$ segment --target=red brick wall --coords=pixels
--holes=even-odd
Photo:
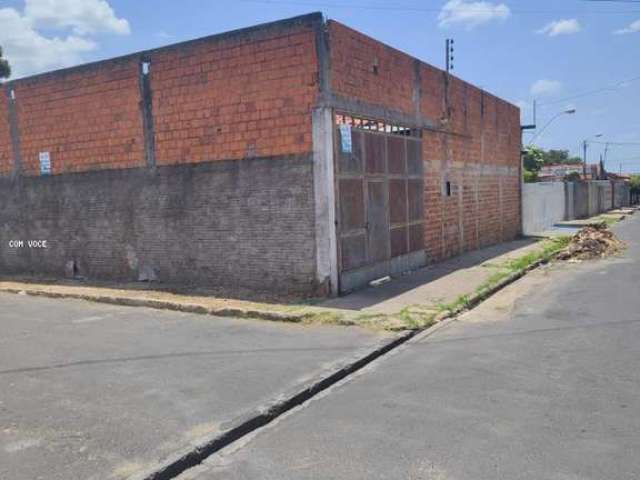
[[[434,67],[419,63],[420,87],[419,104],[415,105],[419,94],[415,88],[415,59],[336,22],[329,22],[331,65],[331,86],[336,94],[404,114],[414,115],[419,109],[422,116],[434,123],[435,128],[423,130],[423,155],[425,171],[425,247],[431,260],[436,261],[469,250],[515,238],[520,231],[520,198],[519,194],[520,136],[519,110],[514,106]],[[445,181],[451,182],[453,192],[450,197],[443,195]],[[372,70],[377,61],[378,74]]]
[[[23,170],[26,175],[39,175],[39,152],[48,151],[51,157],[52,172],[56,174],[89,170],[136,167],[144,164],[144,146],[139,101],[138,64],[135,59],[105,62],[82,68],[69,70],[17,81],[12,85],[15,90]]]
[[[311,151],[311,107],[317,96],[317,66],[314,31],[311,25],[301,25],[285,30],[275,31],[258,39],[243,36],[217,41],[197,43],[192,46],[170,49],[154,54],[151,59],[151,79],[158,165],[260,156],[306,153]]]
[[[13,155],[8,118],[8,99],[4,89],[0,88],[0,175],[5,175],[11,172],[13,167]]]
[[[431,260],[440,260],[470,250],[516,238],[520,231],[520,126],[518,109],[499,99],[454,79],[450,92],[450,120],[445,132],[424,130],[423,135],[423,156],[425,163],[425,246]],[[450,180],[453,194],[449,197],[443,196],[443,185]]]
[[[374,104],[391,106],[400,111],[411,114],[415,112],[413,101],[413,92],[414,76],[413,58],[405,54],[335,21],[328,21],[328,29],[330,41],[331,88],[335,94]],[[372,70],[377,62],[377,74]]]
[[[146,53],[143,58],[150,60],[150,81],[157,165],[161,165],[307,153],[312,151],[311,109],[318,96],[318,65],[315,42],[317,18],[296,22],[270,25],[171,46]],[[139,72],[142,53],[10,82],[17,96],[17,110],[24,175],[39,175],[39,152],[50,152],[53,174],[92,170],[140,167],[146,165]],[[12,159],[10,141],[5,140],[9,127],[6,110],[5,97],[0,101],[0,175],[11,171]]]

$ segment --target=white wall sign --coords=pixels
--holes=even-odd
[[[40,170],[41,175],[50,175],[51,173],[51,164],[50,153],[48,152],[40,152],[39,154]]]
[[[342,152],[347,153],[352,153],[352,140],[351,129],[350,125],[344,124],[340,124],[341,148]]]

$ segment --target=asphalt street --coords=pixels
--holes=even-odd
[[[140,308],[112,306],[81,301],[39,298],[0,293],[0,480],[56,480],[121,479],[154,469],[182,451],[187,451],[273,402],[287,396],[373,348],[389,336],[354,328],[314,327],[271,322],[221,318]]]
[[[640,478],[640,214],[614,228],[630,247],[621,257],[575,264],[559,264],[539,270],[499,292],[493,298],[432,334],[419,337],[249,437],[209,458],[205,463],[181,475],[180,480],[332,479],[535,480],[630,480]]]

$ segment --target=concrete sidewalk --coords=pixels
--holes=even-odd
[[[377,287],[369,287],[346,296],[322,301],[314,305],[299,303],[284,304],[248,301],[199,295],[185,295],[156,290],[115,288],[82,284],[40,283],[7,279],[0,282],[0,292],[16,293],[57,298],[69,298],[121,305],[146,307],[219,316],[261,319],[299,323],[321,324],[354,325],[390,330],[402,330],[426,327],[439,315],[456,309],[480,292],[491,287],[516,272],[511,266],[515,260],[540,256],[547,244],[537,239],[521,239],[466,253],[446,261],[406,274]]]
[[[540,250],[540,243],[535,239],[521,239],[469,252],[440,263],[435,264],[394,279],[378,287],[369,287],[351,294],[322,302],[321,306],[336,309],[375,314],[394,314],[407,307],[418,306],[434,309],[454,302],[462,296],[471,294],[488,280],[493,275],[511,261]]]
[[[573,235],[586,225],[596,222],[604,222],[611,225],[623,220],[637,211],[637,207],[627,207],[608,211],[591,218],[583,219],[566,220],[558,222],[551,227],[543,231],[535,233],[534,236],[545,238],[552,238],[565,235]]]

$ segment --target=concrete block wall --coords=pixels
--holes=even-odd
[[[629,185],[625,182],[606,181],[574,182],[547,182],[523,184],[523,234],[530,235],[540,233],[562,220],[582,219],[592,217],[615,208],[629,204]]]
[[[590,217],[611,209],[612,207],[612,196],[611,183],[608,181],[590,181],[588,184],[588,216]]]
[[[590,203],[589,198],[590,187],[588,182],[572,182],[573,186],[574,202],[573,200],[574,208],[574,218],[579,219],[588,218],[590,209],[589,207]]]
[[[565,187],[565,182],[541,182],[539,183],[528,183],[523,185],[523,233],[526,235],[532,235],[539,234],[550,228],[555,224],[567,218],[567,213]]]
[[[565,196],[564,200],[565,204],[565,213],[564,220],[572,220],[576,218],[575,192],[575,182],[564,182],[564,192]]]
[[[0,178],[0,272],[64,277],[67,262],[75,262],[77,274],[87,278],[132,281],[153,277],[162,282],[206,286],[235,286],[301,294],[317,294],[314,234],[313,197],[310,193],[313,177],[311,154],[301,156],[223,161],[148,169],[143,168],[98,171],[43,177],[23,177],[17,181]],[[9,240],[47,240],[47,249],[8,247]]]
[[[630,205],[630,188],[629,183],[621,181],[612,181],[613,197],[613,208],[626,207]]]
[[[613,209],[613,187],[611,181],[603,181],[598,185],[599,191],[599,208],[601,212],[607,211]]]

